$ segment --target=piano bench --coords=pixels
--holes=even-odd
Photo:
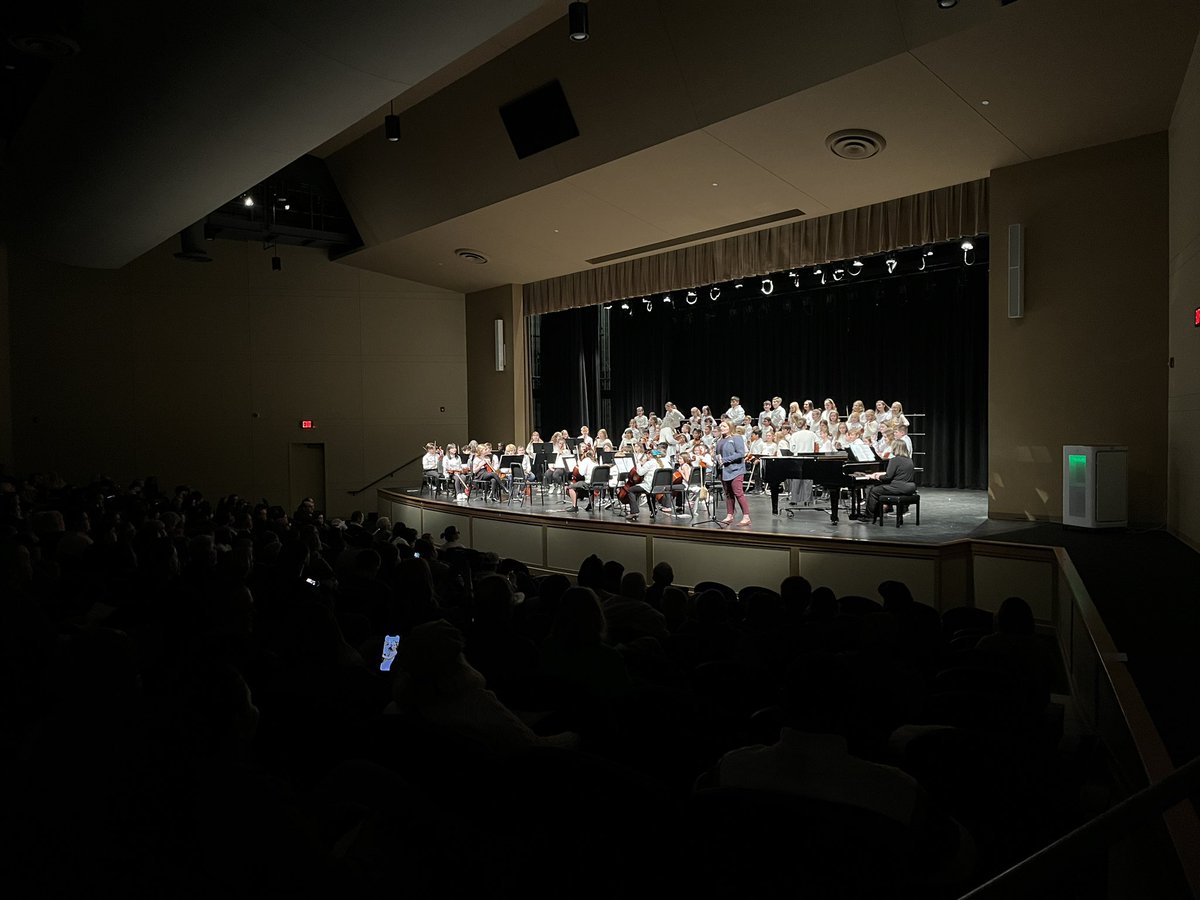
[[[910,494],[882,494],[878,497],[880,504],[889,504],[895,507],[896,517],[896,526],[900,527],[906,507],[915,505],[916,511],[915,525],[920,525],[920,496],[918,492]],[[884,516],[881,508],[880,524],[883,525]]]

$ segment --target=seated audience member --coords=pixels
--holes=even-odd
[[[628,692],[632,686],[621,653],[605,644],[606,622],[603,610],[595,592],[589,588],[575,587],[567,590],[561,597],[551,633],[541,646],[541,671],[571,690],[595,699],[611,699]]]
[[[620,591],[603,602],[603,609],[607,626],[609,641],[614,644],[630,644],[642,637],[665,639],[668,633],[663,615],[648,604],[644,599],[646,592],[645,579],[641,572],[632,571],[624,574],[621,580]]]
[[[496,753],[510,753],[537,746],[575,747],[579,740],[570,731],[546,737],[537,735],[487,688],[484,677],[467,663],[463,655],[464,638],[457,628],[443,619],[416,626],[400,643],[394,663],[396,674],[393,684],[394,702],[389,711],[411,713],[431,724],[452,730]]]
[[[1001,669],[1012,675],[1024,691],[1032,711],[1040,711],[1048,702],[1053,676],[1053,660],[1045,645],[1037,638],[1032,610],[1022,598],[1013,596],[1003,601],[995,617],[997,631],[980,639],[974,653],[981,662]]]
[[[486,575],[475,583],[472,617],[464,632],[466,643],[464,654],[469,663],[485,677],[488,685],[501,699],[509,699],[522,683],[536,672],[538,661],[538,651],[533,641],[519,633],[514,626],[515,593],[510,580],[500,575]]]
[[[757,745],[727,752],[718,762],[716,770],[718,786],[781,792],[871,810],[908,828],[938,866],[964,876],[974,854],[971,837],[958,823],[937,809],[923,788],[910,776],[899,769],[860,759],[850,754],[845,737],[847,720],[858,701],[847,689],[845,673],[837,655],[816,653],[801,657],[789,667],[784,688],[786,725],[782,730],[779,742],[771,746]]]

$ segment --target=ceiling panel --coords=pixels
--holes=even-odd
[[[1037,158],[1166,129],[1200,25],[1200,5],[1193,0],[1140,0],[1136,3],[1088,0],[1022,0],[1007,7],[987,27],[966,29],[916,49],[914,54],[953,90],[981,110],[983,115],[1030,157]]]

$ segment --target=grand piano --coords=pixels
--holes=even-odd
[[[853,460],[847,452],[822,454],[803,454],[791,456],[764,457],[760,460],[762,477],[770,486],[773,515],[778,515],[778,502],[782,482],[791,479],[806,479],[825,487],[830,500],[830,516],[833,523],[838,523],[838,502],[841,487],[851,488],[851,497],[857,502],[857,490],[871,483],[855,477],[855,473],[865,474],[886,469],[886,462],[878,457],[868,462]]]

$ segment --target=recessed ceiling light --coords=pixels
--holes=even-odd
[[[719,185],[719,183],[714,181],[711,184],[712,187],[718,187]]]
[[[981,100],[981,105],[986,106],[990,105],[990,100]]]

